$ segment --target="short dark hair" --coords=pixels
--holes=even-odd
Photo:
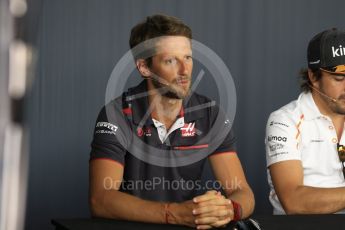
[[[312,83],[309,78],[308,73],[308,69],[304,68],[302,69],[301,69],[299,74],[300,80],[300,87],[303,92],[311,92],[312,90],[311,86],[312,84]],[[311,70],[317,81],[321,78],[322,74],[321,70],[317,68],[318,69],[311,69]]]
[[[170,16],[161,14],[157,14],[155,15],[149,16],[143,21],[132,28],[130,36],[129,44],[131,49],[132,49],[139,44],[147,40],[162,36],[183,36],[192,39],[192,32],[190,28],[179,19],[175,17]],[[134,55],[134,59],[138,59],[141,57]],[[147,58],[147,61],[151,62],[151,58]]]

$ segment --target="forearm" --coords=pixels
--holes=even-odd
[[[115,190],[110,190],[108,191],[104,191],[103,195],[96,198],[91,198],[91,207],[92,215],[98,217],[122,220],[144,222],[151,223],[168,224],[185,225],[194,227],[194,220],[195,218],[192,213],[193,207],[193,201],[188,201],[181,203],[167,203],[144,200],[134,196]]]
[[[287,214],[319,214],[334,213],[339,211],[345,208],[345,188],[320,188],[305,186],[298,186],[294,191],[289,193],[289,195],[286,195],[287,197],[281,199],[284,209]]]
[[[144,222],[155,223],[166,223],[165,211],[165,207],[163,203],[144,200],[134,196],[115,190],[109,190],[103,192],[101,196],[93,197],[91,199],[91,211],[93,216],[123,220]]]
[[[240,204],[242,209],[242,218],[246,218],[250,216],[254,210],[255,202],[254,196],[252,190],[248,187],[247,187],[238,188],[238,189],[234,191],[227,191],[227,197],[232,200]]]

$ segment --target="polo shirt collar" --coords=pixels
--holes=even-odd
[[[297,102],[299,105],[304,115],[304,119],[306,120],[310,120],[317,119],[321,117],[326,117],[320,113],[320,111],[315,103],[315,102],[312,96],[311,92],[307,92],[309,93],[301,93],[299,97]]]
[[[185,123],[189,123],[196,120],[203,118],[208,112],[211,106],[213,106],[216,104],[212,101],[200,101],[197,93],[192,92],[191,96],[186,98],[188,99],[183,101],[183,110]]]

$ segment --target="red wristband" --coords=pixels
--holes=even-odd
[[[233,221],[236,221],[241,220],[242,216],[242,209],[240,204],[232,200],[231,200],[233,207],[234,212],[234,216]]]

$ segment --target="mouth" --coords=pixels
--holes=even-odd
[[[179,85],[185,85],[189,84],[189,79],[184,78],[186,79],[181,78],[179,79],[177,79],[176,83]]]

